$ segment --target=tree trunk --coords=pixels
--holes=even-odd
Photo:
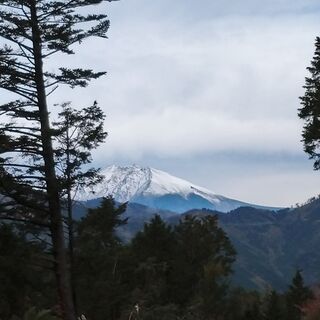
[[[63,226],[63,222],[60,203],[58,184],[55,172],[54,154],[53,151],[50,125],[46,97],[43,70],[43,63],[39,23],[37,15],[36,0],[31,0],[30,5],[32,24],[32,36],[35,71],[35,79],[37,91],[37,98],[41,129],[42,150],[45,167],[45,175],[49,209],[50,213],[50,224],[53,249],[53,253],[55,260],[55,272],[57,283],[59,300],[63,319],[66,320],[76,320],[73,301],[67,255],[66,251]]]
[[[68,157],[67,164],[67,212],[68,238],[69,244],[68,242],[70,269],[69,267],[70,273],[70,280],[72,291],[72,295],[74,304],[74,308],[77,315],[77,301],[75,280],[74,265],[74,232],[73,213],[73,209],[72,207],[73,203],[71,193],[71,184],[70,179],[71,181],[69,169],[70,164],[69,157],[69,150],[67,150],[68,154],[67,159]]]

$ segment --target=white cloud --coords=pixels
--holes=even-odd
[[[296,205],[297,203],[301,204],[313,197],[319,195],[319,175],[310,171],[292,171],[288,170],[260,173],[258,174],[249,170],[248,169],[247,175],[240,180],[239,177],[229,177],[226,181],[222,181],[219,185],[219,191],[225,194],[236,197],[244,201],[247,200],[252,202],[271,206],[288,207]]]
[[[167,108],[157,112],[147,112],[129,116],[125,115],[114,122],[110,121],[110,134],[107,145],[109,156],[120,156],[125,153],[129,159],[134,160],[152,154],[160,156],[173,157],[183,157],[191,154],[198,155],[213,151],[220,152],[231,150],[239,152],[248,151],[262,153],[287,152],[294,152],[300,148],[298,120],[274,119],[268,122],[262,119],[237,119],[205,110],[197,110],[173,108]]]
[[[247,201],[272,205],[291,205],[318,193],[317,175],[312,170],[312,165],[303,154],[300,135],[302,122],[297,119],[298,97],[303,94],[304,78],[314,50],[314,39],[318,34],[320,23],[316,14],[309,8],[316,1],[269,1],[263,5],[257,1],[241,2],[242,9],[237,12],[238,1],[230,1],[231,13],[224,7],[221,16],[216,12],[209,14],[196,8],[184,18],[177,8],[187,8],[180,2],[175,2],[174,9],[160,19],[160,10],[150,11],[146,9],[135,15],[127,15],[115,22],[110,41],[105,43],[106,53],[105,58],[111,74],[99,94],[99,100],[106,103],[106,111],[109,115],[107,123],[110,133],[105,149],[99,152],[100,163],[120,160],[128,162],[134,161],[146,165],[150,164],[187,178],[220,193]],[[205,161],[212,154],[225,154]],[[239,154],[238,159],[231,157],[228,161],[228,154]],[[223,5],[218,1],[210,1],[216,5]],[[281,154],[286,154],[285,159],[281,159]],[[275,17],[269,16],[276,11]]]
[[[89,89],[86,97],[81,96],[81,102],[93,97],[98,99],[108,115],[107,127],[110,133],[107,146],[109,154],[133,159],[155,154],[175,157],[216,151],[245,150],[252,152],[301,152],[300,134],[302,123],[297,119],[298,97],[304,93],[302,87],[306,70],[314,50],[313,43],[320,24],[312,15],[290,15],[273,18],[258,16],[237,16],[216,18],[211,20],[199,21],[185,30],[180,21],[162,27],[161,21],[147,21],[142,18],[139,24],[130,25],[130,16],[127,22],[130,28],[125,25],[118,30],[114,30],[110,40],[103,44],[105,51],[98,47],[93,63],[101,67],[104,60],[110,76]]]
[[[317,0],[271,0],[262,2],[257,0],[198,0],[157,1],[143,0],[124,0],[108,4],[111,27],[108,41],[93,39],[83,46],[75,56],[59,58],[59,63],[90,67],[108,71],[108,76],[93,83],[88,89],[69,90],[65,88],[50,99],[50,103],[68,100],[73,101],[74,106],[84,106],[97,99],[108,115],[106,125],[110,135],[105,146],[96,152],[96,159],[101,163],[126,159],[130,161],[156,162],[163,157],[172,163],[190,157],[189,161],[199,166],[201,157],[215,153],[228,153],[233,152],[266,155],[284,153],[293,155],[302,154],[300,139],[302,122],[297,119],[298,97],[303,94],[304,78],[314,50],[314,39],[320,29],[319,13],[320,7]],[[306,176],[282,168],[283,175],[277,174],[256,178],[254,165],[245,186],[251,191],[252,199],[260,199],[257,192],[265,179],[270,186],[268,199],[280,199],[279,188],[271,188],[271,184],[284,186],[287,178],[291,185],[300,184]],[[215,162],[206,166],[208,173],[213,170],[196,183],[209,187],[214,175]],[[224,177],[235,185],[241,185],[241,177],[237,178],[226,170]],[[270,155],[270,161],[262,163],[265,171],[278,160]],[[52,60],[47,68],[57,68],[57,62]],[[292,204],[299,191],[295,189],[291,196]],[[222,191],[227,186],[227,182],[221,182]],[[246,195],[240,190],[238,198]],[[310,183],[310,189],[315,188],[315,183]],[[302,184],[301,189],[310,190]],[[238,195],[232,191],[232,197]]]

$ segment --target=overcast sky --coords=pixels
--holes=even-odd
[[[229,197],[260,204],[286,206],[301,202],[320,192],[320,172],[312,171],[312,163],[302,151],[301,136],[302,121],[297,118],[298,99],[303,93],[302,87],[314,50],[314,39],[320,32],[320,6],[317,0],[240,0],[153,0],[123,0],[108,4],[106,8],[111,21],[109,40],[92,39],[81,48],[76,55],[61,61],[70,62],[76,66],[86,66],[108,71],[108,75],[103,79],[93,82],[88,89],[71,91],[63,89],[54,97],[55,101],[68,100],[74,101],[74,106],[85,106],[96,98],[107,114],[106,127],[109,133],[107,141],[95,154],[95,164],[104,167],[113,164],[138,164],[161,169]]]

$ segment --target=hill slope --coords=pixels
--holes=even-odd
[[[301,269],[307,284],[312,284],[320,283],[320,273],[319,269],[320,261],[320,253],[318,249],[320,246],[320,199],[294,209],[288,209],[282,210],[276,213],[271,211],[261,210],[253,208],[239,208],[227,214],[219,214],[219,224],[227,233],[235,247],[237,252],[237,260],[235,264],[235,279],[237,283],[246,287],[257,288],[263,288],[270,285],[278,289],[285,289],[297,269]],[[217,214],[216,212],[195,210],[189,213],[197,215],[212,214]],[[173,218],[172,222],[177,218]]]
[[[320,251],[316,249],[320,247],[320,200],[316,200],[298,208],[281,210],[277,212],[248,207],[238,208],[227,214],[210,210],[193,210],[183,214],[177,214],[173,212],[151,208],[140,204],[129,203],[125,216],[129,217],[128,224],[119,228],[118,232],[122,239],[129,241],[135,233],[143,228],[143,224],[151,219],[155,214],[159,214],[168,223],[174,225],[187,214],[191,214],[199,216],[206,215],[218,215],[220,225],[226,232],[237,250],[237,258],[234,268],[235,272],[234,279],[236,283],[248,288],[258,288],[262,289],[269,285],[280,290],[285,289],[297,269],[302,269],[306,283],[311,284],[320,283]],[[88,207],[93,207],[97,205],[97,200],[92,200],[83,204]],[[84,214],[83,206],[81,211],[76,208],[78,218]]]

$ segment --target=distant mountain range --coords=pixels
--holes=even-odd
[[[95,193],[91,194],[86,191],[79,196],[79,200],[85,201],[109,195],[111,195],[119,202],[133,202],[157,209],[175,211],[173,212],[182,213],[189,210],[207,208],[205,209],[217,210],[221,212],[228,212],[237,208],[247,206],[263,209],[278,209],[251,204],[225,197],[217,194],[205,188],[196,185],[192,183],[159,170],[147,167],[145,168],[134,165],[132,166],[116,166],[114,165],[107,168],[102,172],[105,177],[104,182],[95,188]]]
[[[137,203],[129,203],[125,216],[129,218],[128,223],[118,229],[119,236],[125,241],[129,241],[135,234],[143,228],[144,223],[148,222],[155,214],[159,214],[167,223],[174,225],[187,214],[199,216],[208,215],[218,215],[219,224],[225,231],[231,240],[237,252],[237,257],[234,267],[233,283],[238,284],[246,288],[265,289],[269,286],[281,290],[285,290],[296,270],[301,268],[306,283],[312,285],[320,283],[320,240],[320,200],[318,199],[299,207],[281,210],[277,212],[249,207],[240,207],[227,214],[211,210],[192,210],[182,214],[151,208]],[[79,219],[85,212],[85,206],[94,207],[98,205],[99,200],[89,200],[74,211]]]
[[[300,207],[278,211],[277,213],[270,211],[251,208],[239,208],[227,215],[218,213],[219,217],[219,223],[228,235],[236,249],[237,253],[237,259],[235,265],[235,273],[234,277],[236,282],[246,287],[257,288],[266,288],[269,286],[279,289],[285,289],[290,282],[296,270],[301,269],[304,277],[307,284],[311,285],[320,284],[320,271],[319,267],[320,263],[320,234],[319,230],[320,226],[320,200],[317,199]],[[205,214],[217,214],[216,212],[212,212],[196,210],[190,213],[198,215]]]
[[[230,199],[159,170],[135,166],[123,167],[112,166],[105,170],[106,181],[99,187],[94,195],[86,193],[82,194],[82,202],[76,206],[75,217],[80,218],[85,212],[87,207],[94,207],[99,204],[102,196],[112,195],[119,203],[129,201],[125,217],[129,217],[128,224],[118,229],[120,237],[125,241],[129,241],[155,214],[159,214],[167,223],[174,225],[187,214],[200,216],[205,215],[218,215],[220,225],[228,235],[237,250],[237,258],[234,268],[234,282],[247,288],[264,289],[270,286],[279,290],[285,289],[297,269],[302,269],[306,283],[312,284],[320,283],[320,231],[320,199],[315,199],[300,207],[288,209],[268,210],[273,208],[268,208]]]

